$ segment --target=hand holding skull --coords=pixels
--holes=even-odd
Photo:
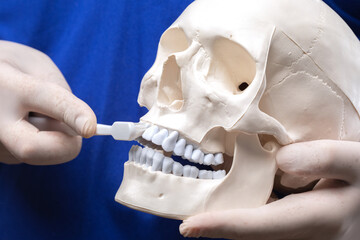
[[[283,147],[277,154],[277,162],[281,170],[287,173],[299,176],[321,178],[312,191],[289,195],[279,200],[255,209],[240,209],[217,212],[204,213],[187,219],[180,226],[180,233],[187,237],[208,237],[219,238],[268,240],[273,239],[310,239],[323,240],[340,239],[344,240],[357,238],[360,225],[360,150],[360,142],[322,140],[311,142],[299,143]]]
[[[0,108],[1,112],[0,121],[0,161],[7,163],[23,163],[42,165],[63,163],[76,157],[81,147],[81,136],[90,137],[95,133],[96,125],[96,117],[88,105],[77,98],[73,95],[66,81],[56,66],[45,54],[23,45],[4,41],[0,41]]]

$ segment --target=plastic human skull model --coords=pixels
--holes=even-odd
[[[272,190],[276,168],[275,156],[278,146],[297,142],[320,139],[359,140],[360,74],[360,45],[358,39],[340,17],[320,0],[196,0],[184,12],[162,35],[155,63],[143,78],[138,100],[140,104],[150,110],[141,120],[151,124],[139,140],[145,147],[134,146],[129,152],[129,161],[125,163],[124,178],[116,196],[118,202],[135,209],[170,218],[184,219],[188,216],[203,212],[239,208],[257,207],[266,203]],[[172,155],[182,156],[188,163],[179,164]],[[217,170],[202,169],[205,165],[212,165]]]

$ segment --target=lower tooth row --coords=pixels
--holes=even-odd
[[[133,145],[129,152],[129,160],[147,167],[154,171],[161,171],[167,174],[173,174],[177,176],[181,176],[193,178],[208,179],[219,179],[223,178],[226,174],[225,170],[212,171],[208,170],[199,170],[197,167],[188,165],[183,166],[183,165],[175,161],[171,157],[166,157],[161,153],[154,150],[150,148],[142,148],[139,146]]]

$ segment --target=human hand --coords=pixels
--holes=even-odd
[[[0,148],[0,162],[9,163],[25,163],[37,165],[59,164],[73,159],[80,153],[82,137],[90,137],[96,133],[96,119],[95,115],[88,105],[73,95],[66,81],[60,71],[48,56],[30,47],[6,41],[0,41]]]
[[[294,144],[281,148],[277,154],[277,162],[280,169],[287,173],[299,176],[321,179],[311,191],[289,195],[281,199],[255,209],[239,209],[220,212],[203,213],[184,220],[180,227],[180,233],[186,237],[199,237],[224,238],[250,240],[309,239],[320,240],[350,240],[359,239],[360,229],[360,143],[344,141],[321,140],[317,141]]]

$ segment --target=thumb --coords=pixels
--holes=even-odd
[[[231,226],[234,220],[235,219],[231,219],[232,214],[228,214],[228,210],[223,212],[208,212],[193,216],[183,221],[183,223],[179,227],[180,234],[181,234],[185,237],[193,237],[197,238],[201,237],[220,238],[225,238],[223,237],[231,238],[234,236],[233,229]]]
[[[24,99],[23,100],[30,112],[37,112],[56,119],[61,122],[65,123],[70,127],[78,134],[87,138],[93,136],[96,131],[96,116],[90,107],[84,102],[78,98],[69,91],[55,84],[48,82],[33,81],[31,87],[27,88],[28,93],[22,95]]]
[[[278,165],[281,170],[287,173],[299,176],[343,180],[350,183],[356,180],[360,167],[358,161],[360,158],[360,143],[347,141],[323,140],[316,141],[306,142],[292,144],[284,147],[279,150],[276,156],[276,160]]]

